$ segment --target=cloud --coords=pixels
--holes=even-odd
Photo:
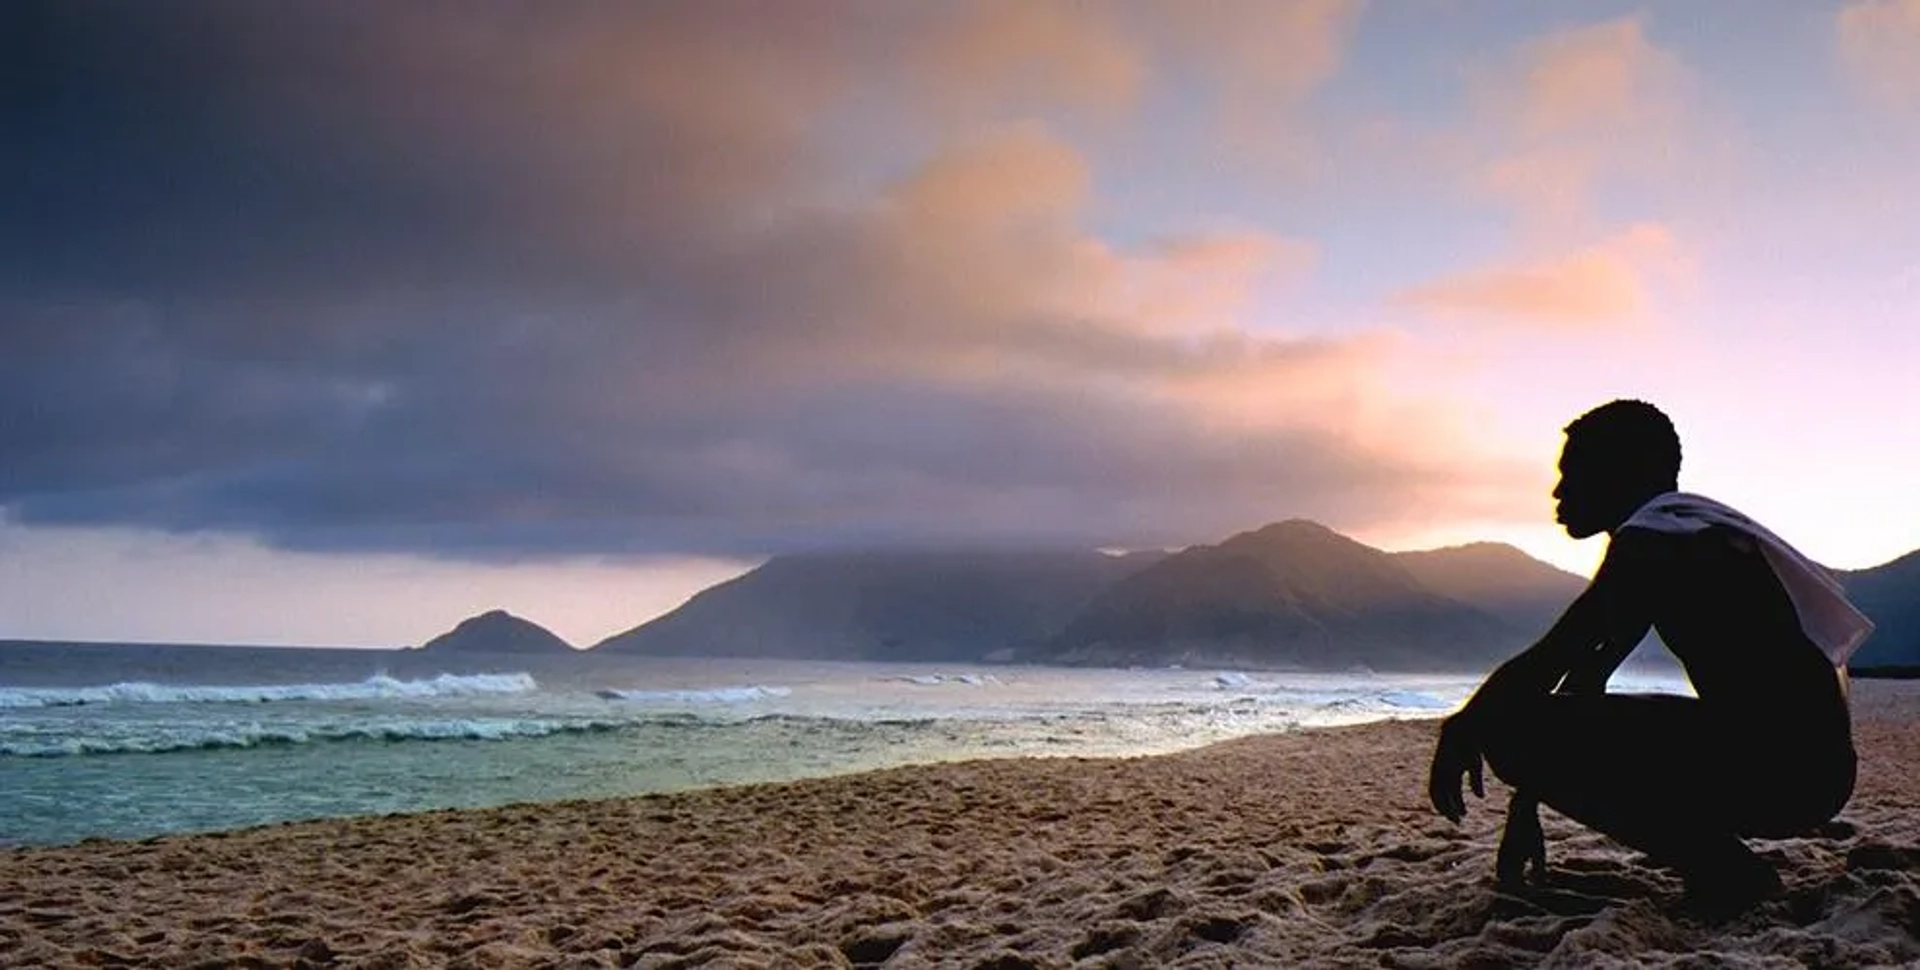
[[[1836,22],[1839,53],[1844,65],[1865,90],[1886,105],[1896,108],[1920,108],[1920,0],[1860,0],[1842,7]]]
[[[1683,146],[1697,146],[1703,121],[1689,72],[1676,56],[1649,41],[1640,18],[1628,18],[1556,32],[1523,45],[1509,61],[1482,72],[1475,86],[1482,133],[1475,139],[1493,150],[1479,161],[1474,178],[1479,189],[1511,205],[1531,231],[1550,234],[1587,231],[1594,219],[1595,195],[1603,185],[1667,174],[1686,161]]]
[[[1175,334],[1199,334],[1228,322],[1248,319],[1260,295],[1288,288],[1310,274],[1318,261],[1317,248],[1309,242],[1248,230],[1226,230],[1163,238],[1130,255],[1099,245],[1091,255],[1102,278],[1092,282],[1085,297],[1102,317],[1129,320],[1148,331]]]
[[[1647,324],[1656,318],[1660,300],[1691,275],[1691,257],[1669,223],[1643,216],[1626,223],[1606,205],[1626,196],[1655,211],[1663,211],[1662,200],[1703,184],[1707,172],[1725,169],[1723,133],[1686,64],[1650,40],[1638,16],[1556,30],[1517,46],[1510,54],[1473,72],[1470,89],[1471,121],[1462,130],[1430,136],[1431,143],[1477,195],[1497,201],[1512,216],[1508,256],[1406,288],[1388,298],[1392,305],[1444,319],[1569,331]]]
[[[1097,4],[1033,3],[1020,0],[985,0],[955,6],[958,13],[947,27],[930,36],[920,56],[920,70],[934,102],[950,110],[994,113],[1007,107],[1040,102],[1106,115],[1121,115],[1135,108],[1149,70],[1146,53],[1114,20],[1109,9]]]
[[[1645,322],[1652,315],[1659,283],[1672,281],[1685,268],[1682,253],[1667,227],[1645,223],[1584,249],[1559,257],[1484,268],[1410,288],[1395,297],[1398,304],[1440,316],[1565,329],[1588,328]]]
[[[1308,99],[1339,71],[1362,7],[1360,0],[1298,0],[1284,4],[1255,0],[1218,0],[1208,3],[1150,4],[1143,7],[1148,33],[1161,43],[1173,70],[1196,80],[1212,97],[1217,142],[1230,160],[1245,165],[1288,172],[1299,171],[1316,150],[1302,114]]]
[[[1233,0],[1180,4],[1109,0],[1069,3],[974,0],[945,6],[953,15],[936,21],[913,56],[914,73],[940,116],[1005,121],[1055,113],[1106,120],[1134,118],[1151,86],[1202,98],[1210,115],[1206,137],[1213,147],[1240,161],[1272,160],[1278,151],[1298,153],[1302,139],[1299,112],[1309,97],[1338,72],[1362,5],[1360,0],[1296,0],[1286,3]]]
[[[1253,230],[1169,234],[1123,243],[1092,233],[1099,183],[1085,156],[1037,121],[928,133],[889,149],[906,164],[881,175],[846,164],[844,111],[910,112],[902,56],[945,22],[907,12],[855,23],[753,4],[486,7],[211,3],[154,14],[75,2],[31,6],[32,61],[8,66],[31,97],[7,104],[8,170],[34,189],[26,216],[0,225],[0,508],[22,525],[125,526],[250,536],[283,548],[405,551],[472,559],[589,553],[744,555],[819,546],[943,541],[1171,544],[1211,538],[1277,515],[1308,514],[1350,527],[1477,502],[1503,475],[1433,408],[1399,398],[1381,377],[1392,340],[1292,335],[1265,298],[1311,270],[1312,246]],[[1281,70],[1272,84],[1305,85],[1330,67]],[[1051,97],[1080,90],[1045,77],[1031,83]]]
[[[1191,68],[1211,78],[1229,100],[1250,102],[1301,99],[1334,75],[1342,60],[1349,37],[1363,5],[1357,0],[1305,0],[1281,5],[1252,0],[1220,0],[1205,4],[1152,4],[1143,9],[1144,20],[1151,34]]]

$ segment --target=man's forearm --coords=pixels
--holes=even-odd
[[[1595,649],[1586,653],[1574,663],[1558,686],[1558,690],[1563,693],[1604,693],[1607,682],[1638,644],[1638,640],[1630,641],[1621,638],[1605,640]]]
[[[1603,640],[1601,619],[1591,598],[1583,593],[1539,641],[1499,666],[1486,679],[1469,702],[1469,709],[1510,698],[1544,695],[1554,690],[1575,666],[1591,654],[1595,645]]]
[[[1544,639],[1502,664],[1487,678],[1475,693],[1470,705],[1514,697],[1536,696],[1551,692],[1572,667],[1564,649],[1558,649],[1550,639]]]

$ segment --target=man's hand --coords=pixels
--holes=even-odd
[[[1471,721],[1456,713],[1443,722],[1430,770],[1429,787],[1430,801],[1437,812],[1456,823],[1466,814],[1462,783],[1463,775],[1469,781],[1476,797],[1484,797],[1483,763],[1480,743]]]

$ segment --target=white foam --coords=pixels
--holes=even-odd
[[[605,689],[597,692],[600,697],[616,701],[662,704],[691,704],[696,705],[745,703],[789,696],[791,692],[789,688],[777,686],[744,685],[704,689],[655,690],[633,689]]]
[[[1391,707],[1420,710],[1450,710],[1455,704],[1429,693],[1403,690],[1391,690],[1380,693],[1381,701]]]
[[[564,733],[589,733],[631,727],[631,722],[603,720],[578,720],[482,718],[358,723],[301,726],[234,723],[110,734],[45,737],[26,736],[0,740],[0,756],[55,757],[94,754],[150,754],[177,751],[259,747],[345,741],[370,741],[383,742],[461,740],[500,741],[521,738],[535,738]]]
[[[998,685],[1003,682],[997,677],[990,674],[985,675],[968,673],[956,674],[935,674],[904,675],[895,679],[920,686],[939,686],[953,684],[972,686]]]
[[[535,691],[539,686],[529,673],[499,674],[443,674],[420,680],[402,680],[378,673],[363,681],[348,683],[310,683],[275,685],[213,685],[124,682],[92,687],[52,688],[0,688],[0,709],[59,707],[99,704],[234,703],[266,703],[292,701],[351,701],[515,694]]]

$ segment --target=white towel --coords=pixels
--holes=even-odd
[[[1847,659],[1875,628],[1872,622],[1849,602],[1841,585],[1826,569],[1809,559],[1773,533],[1745,515],[1714,500],[1690,493],[1668,492],[1651,499],[1624,521],[1623,526],[1671,534],[1693,533],[1715,525],[1732,528],[1753,537],[1784,587],[1797,613],[1804,633],[1836,666],[1844,668]]]

